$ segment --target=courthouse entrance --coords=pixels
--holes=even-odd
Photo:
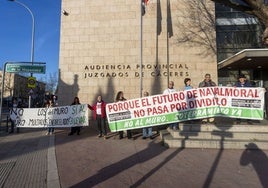
[[[230,57],[218,63],[219,80],[219,84],[225,86],[229,84],[233,84],[237,80],[237,76],[240,74],[245,74],[250,81],[257,87],[263,87],[268,88],[268,49],[245,49]]]

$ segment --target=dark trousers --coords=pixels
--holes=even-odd
[[[14,133],[15,121],[11,120],[10,119],[11,123],[11,128],[10,133]],[[19,132],[19,128],[17,126],[17,134]]]
[[[48,131],[49,133],[53,133],[54,132],[54,128],[50,127],[49,126]]]
[[[80,126],[78,127],[71,127],[71,132],[69,134],[71,135],[75,133],[77,133],[79,136],[81,127]]]
[[[127,135],[128,139],[132,138],[132,134],[131,130],[127,130]],[[123,131],[119,131],[119,138],[122,139],[123,137]]]
[[[101,115],[97,115],[96,119],[97,121],[98,130],[100,135],[107,135],[107,131],[105,119],[106,118],[102,118]]]

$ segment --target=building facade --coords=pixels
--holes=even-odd
[[[98,1],[72,0],[62,0],[62,7],[63,13],[61,19],[60,50],[59,75],[59,80],[57,92],[59,105],[67,105],[71,104],[74,97],[78,96],[82,103],[93,103],[96,99],[98,95],[102,95],[105,102],[113,102],[118,91],[124,91],[124,97],[128,99],[137,98],[141,96],[142,91],[148,91],[151,95],[160,94],[166,89],[169,81],[174,81],[175,85],[175,89],[180,90],[184,87],[184,78],[188,77],[192,79],[192,84],[195,88],[202,81],[206,73],[210,73],[214,81],[217,82],[217,62],[215,53],[208,51],[201,45],[190,45],[186,43],[178,42],[178,37],[183,31],[181,27],[178,27],[178,22],[187,24],[188,20],[180,13],[191,11],[187,5],[188,1],[184,0],[150,0],[145,9],[145,13],[142,17],[143,7],[139,0],[120,0]],[[214,3],[207,0],[207,6],[213,15],[214,13]],[[197,33],[199,28],[193,28]],[[215,37],[215,32],[209,34]]]
[[[215,5],[216,19],[217,59],[220,64],[218,74],[219,80],[219,84],[224,86],[229,85],[233,85],[237,80],[238,75],[242,74],[246,75],[247,79],[251,81],[253,86],[264,87],[268,88],[268,78],[266,61],[268,60],[267,49],[264,49],[264,46],[261,40],[261,38],[264,28],[255,17],[233,9],[217,3]],[[225,64],[225,66],[221,66],[221,64]]]
[[[1,72],[1,83],[4,83],[3,90],[3,101],[2,107],[4,108],[9,106],[10,105],[13,98],[17,98],[20,103],[21,103],[23,107],[28,107],[29,101],[29,94],[31,94],[31,101],[32,107],[39,107],[43,106],[45,91],[46,84],[42,82],[37,81],[36,83],[36,87],[34,88],[29,88],[28,85],[28,77],[13,73],[5,73],[5,79],[6,80],[2,81],[2,70]]]

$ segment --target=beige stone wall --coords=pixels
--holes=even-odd
[[[61,19],[60,60],[59,66],[60,70],[58,93],[60,106],[70,104],[75,96],[79,97],[82,103],[93,103],[98,95],[102,94],[105,101],[109,102],[113,101],[117,92],[121,90],[124,91],[125,98],[129,99],[140,97],[141,83],[140,75],[141,51],[141,30],[140,1],[136,0],[112,0],[106,1],[72,0],[62,0],[62,9],[69,13],[67,16],[63,15]],[[199,82],[202,81],[205,73],[211,73],[213,80],[217,80],[216,58],[214,54],[206,53],[206,56],[202,55],[204,47],[200,46],[189,47],[189,45],[182,43],[178,43],[176,39],[181,32],[177,26],[178,15],[184,8],[183,0],[151,0],[145,15],[142,18],[142,50],[142,62],[143,66],[142,89],[147,91],[151,94],[161,94],[166,87],[169,80],[175,81],[175,88],[180,90],[183,86],[183,79],[189,76],[192,80],[192,86],[197,87]],[[167,27],[167,22],[173,23]],[[168,1],[171,6],[166,6]],[[170,19],[167,13],[170,13]],[[169,36],[172,32],[173,36]]]

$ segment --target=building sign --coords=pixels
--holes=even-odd
[[[207,87],[205,88],[201,88],[182,91],[167,94],[157,95],[112,103],[106,104],[106,109],[108,121],[111,131],[117,131],[131,129],[135,129],[144,127],[161,125],[197,119],[220,116],[225,117],[262,120],[264,112],[264,94],[265,92],[263,88],[245,88],[223,87]]]
[[[149,64],[145,64],[141,66],[139,64],[133,65],[129,65],[125,64],[121,65],[111,65],[109,64],[105,65],[101,65],[96,64],[92,65],[85,66],[84,71],[84,78],[99,78],[120,77],[124,78],[129,77],[140,77],[140,69],[142,69],[142,77],[144,77],[146,71],[146,76],[149,71],[149,76],[152,77],[169,77],[167,76],[176,77],[188,77],[189,75],[189,69],[188,65],[184,64],[168,64],[170,65],[164,64],[155,65]]]

